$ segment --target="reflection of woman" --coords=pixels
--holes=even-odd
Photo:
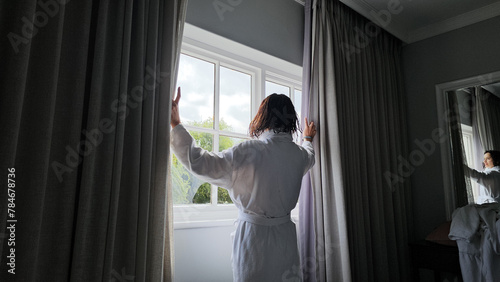
[[[484,159],[483,163],[484,171],[480,172],[465,166],[467,172],[473,180],[480,184],[480,195],[485,195],[481,198],[485,199],[480,199],[479,204],[495,202],[500,202],[500,151],[490,150],[492,151],[486,151],[484,155]]]
[[[314,165],[314,150],[311,142],[316,133],[315,124],[306,122],[304,132],[304,141],[300,147],[292,141],[292,135],[297,129],[297,116],[291,100],[287,96],[274,94],[264,99],[254,119],[250,124],[250,135],[259,139],[246,141],[217,154],[206,151],[196,146],[195,141],[180,123],[178,104],[180,97],[180,88],[177,97],[173,102],[171,120],[171,147],[178,159],[185,167],[202,180],[226,188],[239,211],[238,225],[234,235],[232,256],[234,281],[282,281],[282,277],[298,271],[299,261],[295,224],[290,220],[290,213],[297,203],[303,175]]]

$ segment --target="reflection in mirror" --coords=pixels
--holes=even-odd
[[[486,158],[496,157],[496,152],[490,152],[485,155],[485,151],[500,150],[500,132],[499,128],[500,118],[500,82],[471,86],[447,91],[445,97],[447,130],[449,134],[449,152],[451,164],[452,177],[455,207],[460,207],[472,203],[482,204],[500,201],[500,183],[484,181],[493,178],[500,178],[500,167],[496,164],[484,164]]]

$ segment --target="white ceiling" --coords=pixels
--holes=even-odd
[[[411,43],[459,28],[485,20],[500,15],[500,1],[486,0],[339,0],[364,16],[378,24],[404,42]]]

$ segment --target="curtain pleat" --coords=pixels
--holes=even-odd
[[[148,234],[149,238],[148,242],[156,242],[156,244],[150,244],[148,247],[149,253],[156,252],[153,256],[148,257],[152,260],[147,271],[154,273],[156,267],[164,269],[163,276],[163,281],[169,281],[173,279],[174,263],[173,240],[173,201],[171,181],[166,181],[168,175],[170,177],[170,167],[169,163],[170,157],[170,147],[163,144],[170,144],[170,110],[177,79],[177,75],[179,64],[179,56],[181,48],[183,31],[188,0],[182,0],[173,2],[162,2],[164,5],[163,11],[171,11],[175,17],[167,17],[163,19],[164,23],[160,27],[161,48],[165,50],[160,60],[161,64],[165,65],[169,73],[159,74],[169,83],[161,84],[162,91],[168,91],[168,95],[159,96],[157,122],[155,122],[156,132],[155,140],[156,154],[163,157],[156,162],[161,162],[161,165],[156,165],[153,178],[155,186],[157,190],[153,198],[155,202],[152,219],[156,220],[155,217],[164,220],[164,226],[154,225],[159,230],[154,230]],[[168,241],[164,243],[156,235],[158,233],[164,234]],[[155,261],[155,256],[163,258],[163,265]],[[168,190],[161,187],[165,182],[168,184]],[[163,250],[156,247],[163,244]],[[162,202],[168,200],[167,206]],[[168,111],[164,110],[164,106],[168,108]],[[156,277],[151,277],[154,282]],[[163,230],[158,228],[163,227]]]
[[[5,233],[1,233],[1,252],[0,281],[10,281],[14,277],[19,281],[167,281],[173,280],[172,225],[172,201],[167,178],[169,159],[169,127],[171,95],[174,88],[187,0],[169,1],[150,0],[134,1],[104,1],[12,1],[0,3],[0,33],[10,42],[0,46],[2,60],[0,84],[1,142],[0,160],[2,171],[13,166],[16,170],[16,276],[8,275],[7,257],[10,252]],[[7,194],[0,193],[0,216],[7,219]],[[5,231],[7,223],[2,219],[0,226]],[[1,173],[0,178],[6,184],[6,173]]]
[[[318,161],[311,173],[314,204],[316,251],[317,281],[409,281],[410,277],[408,241],[410,241],[412,224],[410,190],[407,175],[402,175],[399,169],[408,158],[406,122],[401,63],[401,42],[338,1],[311,0],[311,54],[310,73],[310,84],[304,96],[308,96],[310,118],[318,124],[318,136],[315,140]],[[319,244],[336,242],[335,257],[326,263],[320,260]],[[306,22],[306,35],[309,29]]]
[[[298,236],[299,240],[299,251],[301,263],[301,273],[303,281],[316,282],[316,268],[317,270],[315,245],[316,239],[314,217],[314,194],[311,185],[311,179],[310,172],[307,172],[302,179],[301,190],[299,197],[299,232]],[[302,87],[302,91],[301,112],[303,117],[310,117],[309,96],[309,87],[311,80],[310,71],[311,73],[311,43],[312,37],[311,30],[312,20],[311,1],[305,1],[304,10],[304,39]]]
[[[349,257],[345,218],[342,179],[342,169],[340,163],[340,154],[338,134],[337,111],[335,96],[326,94],[335,92],[335,82],[332,78],[334,61],[332,51],[331,27],[330,20],[324,13],[328,12],[316,1],[306,1],[305,10],[306,12],[304,58],[303,92],[302,113],[317,125],[319,129],[314,144],[316,155],[316,164],[308,175],[304,178],[300,205],[301,211],[300,227],[301,231],[301,252],[302,268],[304,281],[350,281]],[[304,221],[313,219],[313,223]],[[310,174],[310,183],[308,178]]]
[[[459,108],[459,104],[456,92],[454,91],[449,91],[446,96],[446,101],[449,112],[447,120],[448,124],[448,131],[450,135],[450,153],[452,164],[453,185],[455,200],[455,205],[457,208],[474,203],[474,198],[470,178],[466,177],[466,173],[464,167],[467,163],[463,141]]]
[[[352,275],[353,281],[404,281],[409,279],[409,262],[408,245],[411,223],[410,189],[407,181],[391,181],[386,177],[387,173],[397,173],[400,159],[407,158],[405,102],[403,97],[403,84],[401,68],[401,42],[339,2],[332,6],[334,22],[335,54],[335,78],[338,84],[337,93],[340,142],[344,180],[344,186]]]
[[[475,118],[477,121],[477,127],[482,147],[486,150],[500,150],[500,132],[498,129],[498,122],[500,119],[500,99],[485,89],[479,86],[480,87],[476,87],[476,94],[475,99],[476,111],[474,111]]]

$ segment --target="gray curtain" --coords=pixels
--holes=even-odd
[[[0,6],[0,33],[4,41],[0,48],[0,73],[1,169],[15,168],[15,207],[16,275],[8,274],[7,257],[10,251],[6,233],[2,233],[0,281],[172,281],[172,230],[171,193],[168,187],[170,97],[173,91],[186,4],[185,0],[163,1],[156,0],[120,1],[24,1],[1,1]],[[6,230],[8,194],[5,188],[0,194],[0,233]],[[7,173],[0,173],[1,183],[7,183]]]
[[[299,198],[299,245],[301,264],[301,271],[298,275],[305,281],[316,282],[316,272],[317,268],[316,259],[316,242],[315,221],[314,199],[315,195],[311,185],[311,177],[310,172],[307,172],[302,181],[301,190]],[[303,65],[302,104],[301,112],[303,117],[308,117],[310,121],[312,112],[309,109],[309,97],[311,96],[309,87],[311,82],[311,28],[312,10],[311,12],[312,1],[305,1],[304,14],[305,27],[304,34]],[[303,120],[301,122],[303,130]],[[318,132],[318,137],[321,135]]]
[[[304,116],[308,116],[310,121],[314,121],[319,129],[314,142],[314,147],[316,154],[316,163],[310,173],[306,175],[303,182],[300,206],[301,261],[304,281],[350,281],[350,271],[344,200],[343,179],[340,157],[337,111],[335,96],[335,82],[333,78],[334,62],[332,46],[332,27],[331,18],[326,14],[330,11],[324,6],[325,1],[305,1],[305,35],[303,77],[303,94],[302,112]]]
[[[483,160],[484,157],[483,152],[485,151],[481,143],[478,123],[477,110],[477,105],[476,97],[477,87],[472,87],[468,89],[470,89],[472,94],[471,95],[472,108],[470,112],[470,116],[472,127],[473,137],[472,144],[474,152],[473,160],[470,161],[471,167],[477,170],[482,170]]]
[[[406,122],[401,63],[401,42],[338,1],[306,1],[306,10],[311,14],[310,23],[306,22],[305,32],[310,34],[310,56],[309,65],[303,64],[309,71],[304,77],[310,119],[317,122],[319,129],[315,144],[318,157],[316,165],[311,172],[312,192],[314,204],[310,211],[314,215],[315,245],[318,281],[409,281],[410,275],[408,243],[410,239],[412,220],[409,181],[400,173],[401,161],[408,158]]]
[[[477,123],[477,127],[482,147],[486,150],[500,150],[500,132],[499,128],[500,118],[500,99],[482,87],[476,87],[476,111],[474,112]]]
[[[466,174],[464,169],[464,165],[467,165],[466,157],[463,142],[461,126],[462,122],[460,117],[459,104],[456,91],[448,91],[446,96],[446,100],[448,111],[449,111],[446,116],[450,142],[450,153],[452,165],[452,170],[455,208],[459,208],[469,204],[474,203],[474,199],[470,179]]]

